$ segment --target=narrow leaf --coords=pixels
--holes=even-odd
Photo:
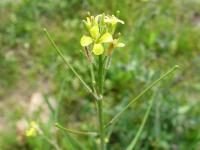
[[[170,74],[180,66],[176,65],[174,67],[169,70],[169,71],[164,74],[159,78],[156,80],[145,89],[140,93],[126,105],[123,109],[124,110],[122,110],[118,113],[106,124],[104,128],[106,128],[119,119],[124,112],[134,103],[140,99],[138,98],[140,98],[144,95],[151,89],[156,85]]]
[[[135,137],[131,142],[129,146],[128,146],[126,150],[133,150],[133,149],[135,146],[141,135],[143,130],[148,118],[153,105],[154,99],[154,95],[153,95],[149,105],[147,109],[141,124],[138,131],[137,132]]]

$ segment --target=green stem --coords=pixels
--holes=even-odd
[[[65,58],[64,56],[57,46],[53,40],[51,36],[47,30],[48,29],[44,28],[44,31],[46,35],[52,44],[55,49],[59,55],[63,60],[66,66],[70,68],[71,70],[81,82],[89,92],[90,93],[96,98],[98,97],[93,93],[91,88],[87,84],[81,77],[77,72]]]
[[[91,62],[90,65],[90,69],[92,84],[93,92],[96,96],[97,94],[96,86],[96,82],[94,72],[93,64]],[[98,108],[97,99],[95,99],[95,105],[97,113],[98,113]],[[97,97],[98,97],[99,96],[97,96]]]
[[[102,111],[103,113],[102,107],[102,103],[103,87],[103,79],[104,81],[103,72],[103,58],[100,54],[99,59],[99,63],[98,78],[98,83],[99,95],[99,99],[97,100],[98,106],[98,113],[99,127],[100,143],[100,150],[105,150],[104,132],[103,117]]]
[[[98,75],[99,80],[98,78],[99,93],[99,97],[101,98],[103,94],[103,87],[104,75],[103,77],[104,73],[103,62],[103,58],[101,54],[99,57],[99,68],[98,73],[99,77]]]
[[[60,129],[69,133],[75,134],[86,135],[96,136],[99,135],[95,132],[90,132],[78,131],[66,128],[57,123],[55,123],[55,126]]]
[[[104,144],[105,146],[104,138],[104,130],[103,123],[102,108],[102,99],[100,100],[98,100],[97,104],[98,102],[98,113],[99,127],[100,142],[100,150],[104,150],[105,148]]]
[[[118,113],[108,122],[104,128],[108,127],[109,126],[117,120],[129,107],[141,97],[145,94],[153,87],[162,80],[166,77],[176,69],[178,68],[178,65],[176,65],[166,73],[161,76],[160,78],[155,81],[149,86],[138,95],[127,104],[123,109],[123,110]]]

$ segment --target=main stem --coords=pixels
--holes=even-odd
[[[103,89],[103,78],[104,80],[103,73],[103,59],[101,54],[99,57],[99,63],[98,78],[98,86],[99,98],[97,102],[98,106],[98,113],[99,127],[100,143],[100,150],[105,150],[104,134],[103,116],[102,113],[102,105]]]

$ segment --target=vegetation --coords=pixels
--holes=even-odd
[[[57,0],[20,0],[15,2],[9,1],[0,1],[0,99],[0,149],[5,150],[25,149],[44,150],[59,148],[69,150],[86,149],[96,149],[100,141],[99,137],[78,135],[58,130],[55,126],[56,121],[63,126],[82,131],[96,131],[98,124],[95,105],[93,96],[87,93],[81,83],[65,65],[45,36],[42,28],[47,28],[64,56],[86,82],[91,84],[90,68],[80,45],[80,40],[84,28],[81,24],[81,20],[86,16],[88,11],[95,15],[104,12],[108,14],[115,14],[119,11],[119,16],[126,24],[118,27],[116,31],[121,33],[126,46],[115,50],[112,60],[112,66],[107,73],[105,82],[103,110],[105,124],[125,107],[132,99],[170,68],[176,64],[180,66],[178,70],[163,80],[160,85],[154,87],[129,107],[120,119],[108,131],[107,149],[111,150],[126,149],[136,136],[148,108],[153,101],[152,108],[136,145],[135,150],[164,149],[198,150],[200,146],[200,121],[199,117],[200,95],[200,57],[200,29],[199,25],[200,19],[200,3],[196,0],[159,1],[155,0],[127,0],[123,1],[119,0],[102,1],[88,0],[84,1],[80,0]],[[32,120],[36,121],[42,132],[35,137],[26,137],[24,127]],[[39,104],[32,102],[36,99],[44,100]]]

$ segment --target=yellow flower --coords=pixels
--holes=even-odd
[[[26,133],[25,133],[27,137],[33,137],[37,135],[37,131],[38,125],[37,126],[36,122],[32,121],[29,126],[30,126],[26,131]]]
[[[103,43],[109,43],[113,41],[112,35],[111,34],[107,32],[105,33],[99,38],[98,39],[96,42],[94,37],[98,35],[97,34],[97,32],[96,34],[94,30],[96,29],[92,28],[90,29],[93,29],[93,32],[95,33],[91,33],[91,34],[93,37],[93,38],[89,36],[83,35],[81,38],[80,42],[82,47],[86,47],[93,43],[94,43],[94,45],[92,49],[92,51],[95,55],[99,55],[103,54],[104,50],[104,48],[102,44]],[[90,31],[92,32],[91,30]]]
[[[105,16],[104,22],[105,21],[107,23],[111,23],[112,25],[116,25],[118,23],[124,24],[124,21],[123,21],[119,19],[113,15],[111,16]]]
[[[119,39],[114,39],[112,43],[110,45],[107,51],[107,55],[110,55],[108,56],[112,55],[114,48],[120,48],[125,46],[125,44],[120,42],[119,43]]]
[[[102,44],[94,44],[93,49],[94,50],[92,50],[95,55],[99,55],[103,54],[104,50],[104,46],[103,48]]]
[[[29,137],[33,137],[37,135],[37,133],[36,129],[32,127],[33,128],[28,128],[30,129],[26,130],[26,136]]]
[[[86,47],[88,51],[88,49],[90,49],[89,45],[93,45],[93,47],[91,49],[94,55],[102,55],[104,52],[104,47],[103,43],[111,43],[110,46],[107,51],[110,51],[112,54],[113,49],[117,47],[123,47],[126,45],[118,42],[118,39],[113,39],[113,35],[115,30],[116,24],[119,23],[124,24],[124,22],[113,15],[111,16],[106,16],[103,14],[102,14],[95,16],[91,16],[89,13],[89,17],[85,18],[87,19],[83,21],[89,33],[89,37],[88,35],[83,35],[81,38],[80,43],[82,47]],[[109,31],[110,23],[112,26],[112,31]]]
[[[98,26],[99,18],[100,17],[103,15],[97,15],[96,17],[92,16],[86,17],[86,20],[83,20],[83,22],[87,29],[89,30],[94,26]]]
[[[95,55],[99,55],[103,54],[104,50],[104,48],[101,43],[109,43],[113,41],[112,35],[111,34],[107,32],[108,33],[104,33],[99,39],[99,41],[98,39],[96,43],[95,40],[91,37],[84,35],[82,36],[80,42],[82,47],[86,47],[93,43],[94,43],[94,45],[92,51]]]

